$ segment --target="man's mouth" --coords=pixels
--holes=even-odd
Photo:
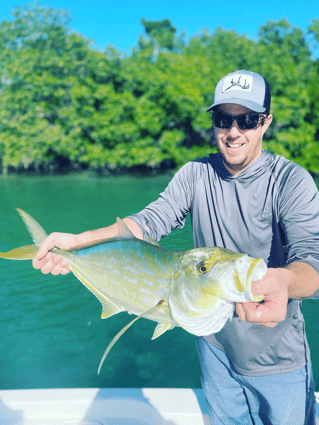
[[[240,143],[235,143],[237,144],[233,143],[231,144],[226,142],[226,146],[229,148],[238,148],[243,146],[244,144],[245,143],[238,144]]]

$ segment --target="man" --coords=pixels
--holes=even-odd
[[[219,246],[246,253],[253,257],[262,257],[269,266],[264,278],[251,284],[253,295],[266,295],[263,303],[237,303],[235,316],[216,334],[197,339],[203,387],[207,399],[211,424],[264,424],[291,425],[314,424],[314,389],[309,352],[300,305],[300,298],[319,297],[319,195],[313,180],[303,168],[283,158],[262,150],[263,135],[271,123],[269,86],[261,75],[246,71],[237,71],[224,77],[217,85],[213,103],[209,109],[212,113],[216,141],[219,153],[195,160],[182,167],[159,198],[139,213],[125,219],[126,224],[137,237],[142,238],[147,231],[153,239],[159,240],[176,228],[182,227],[187,213],[191,213],[195,247],[206,246]],[[43,242],[33,264],[44,273],[63,274],[70,272],[68,264],[58,256],[49,252],[53,247],[68,248],[78,244],[114,236],[117,232],[117,224],[109,227],[76,235],[53,233]]]

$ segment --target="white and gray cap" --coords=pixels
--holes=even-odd
[[[237,104],[248,108],[259,113],[269,113],[271,100],[270,90],[267,82],[260,74],[253,72],[243,70],[239,70],[229,74],[222,78],[217,84],[214,97],[214,103],[206,111],[211,111],[217,106],[226,103]]]

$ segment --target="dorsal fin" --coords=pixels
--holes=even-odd
[[[119,228],[119,232],[117,236],[117,237],[130,239],[133,238],[137,239],[124,222],[124,221],[117,217],[117,223]],[[146,242],[156,246],[160,246],[158,243],[147,234],[145,234],[143,240]]]
[[[130,230],[124,222],[123,220],[118,217],[117,218],[117,222],[119,230],[117,236],[117,237],[130,239],[132,238],[136,239],[132,232]]]

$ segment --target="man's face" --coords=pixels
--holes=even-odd
[[[249,130],[240,130],[236,121],[233,121],[232,126],[228,129],[215,127],[215,134],[217,146],[223,160],[224,165],[233,176],[236,176],[245,169],[261,155],[262,149],[262,139],[265,132],[269,126],[272,120],[272,115],[268,115],[263,125],[260,124],[257,128]],[[229,114],[238,115],[252,111],[245,107],[233,104],[221,104],[219,109]]]

